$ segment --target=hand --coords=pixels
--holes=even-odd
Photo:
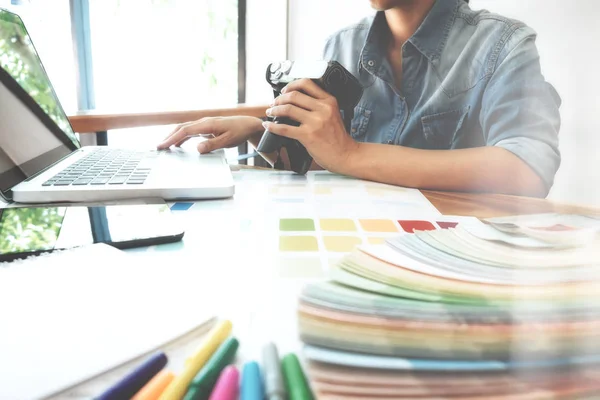
[[[217,149],[235,147],[244,142],[258,132],[262,132],[261,120],[255,117],[241,116],[233,116],[231,117],[210,117],[182,124],[176,127],[167,137],[164,141],[157,146],[158,149],[166,149],[173,145],[178,147],[191,138],[202,135],[207,136],[211,135],[214,137],[198,144],[197,149],[202,154],[210,152]]]
[[[357,152],[359,144],[346,132],[337,101],[334,97],[321,88],[313,81],[309,79],[302,79],[290,83],[281,91],[281,95],[274,100],[272,107],[267,110],[267,115],[275,117],[287,117],[300,123],[298,127],[264,121],[263,126],[271,132],[283,136],[298,140],[304,145],[317,164],[326,169],[333,172],[344,173],[350,161],[350,157]]]

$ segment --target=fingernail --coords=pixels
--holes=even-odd
[[[270,116],[272,112],[272,108],[268,108],[266,111],[266,115]]]
[[[281,91],[281,93],[285,93],[287,90],[287,86],[285,86]]]
[[[269,125],[269,121],[263,121],[262,124],[265,129],[268,129]]]
[[[207,148],[208,147],[204,144],[202,143],[200,144],[199,144],[197,148],[200,153],[202,153],[206,152]]]

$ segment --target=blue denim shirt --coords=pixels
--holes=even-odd
[[[343,29],[330,37],[325,46],[324,59],[338,61],[357,77],[366,89],[355,111],[350,134],[359,141],[399,145],[424,149],[454,149],[487,146],[497,146],[507,149],[526,162],[543,180],[549,190],[560,163],[558,144],[560,97],[551,85],[545,81],[540,69],[539,55],[535,43],[536,33],[522,23],[484,11],[472,11],[464,0],[437,0],[431,11],[416,32],[403,46],[403,75],[401,87],[395,87],[394,75],[387,57],[386,45],[389,32],[384,12],[379,12],[355,25]]]

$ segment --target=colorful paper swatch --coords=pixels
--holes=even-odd
[[[335,252],[351,252],[358,245],[362,244],[362,240],[360,238],[351,236],[324,236],[323,239],[325,247],[328,251]]]
[[[169,208],[173,211],[186,211],[190,209],[194,204],[195,203],[180,202],[176,202],[178,203],[175,203]]]
[[[398,228],[397,228],[392,220],[376,219],[361,219],[359,221],[362,229],[368,232],[398,232]]]
[[[280,236],[280,251],[287,252],[312,252],[319,251],[318,243],[316,237],[312,236]]]
[[[280,231],[291,232],[297,231],[300,232],[304,232],[315,231],[315,225],[313,219],[297,218],[292,218],[288,219],[281,219],[279,227]]]
[[[429,231],[436,230],[436,227],[432,223],[427,221],[414,220],[406,221],[408,220],[398,221],[398,222],[404,231],[408,233],[412,233],[416,231]]]
[[[443,229],[447,229],[454,228],[459,225],[458,224],[457,222],[450,222],[440,221],[436,221],[436,223]]]
[[[331,232],[335,231],[340,232],[353,232],[357,230],[356,225],[354,221],[350,219],[321,219],[319,220],[321,230]]]

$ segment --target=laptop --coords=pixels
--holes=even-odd
[[[23,203],[88,202],[157,197],[166,200],[227,198],[234,195],[234,181],[223,150],[204,155],[179,148],[164,151],[148,150],[140,151],[99,146],[81,146],[58,99],[21,18],[16,14],[0,9],[0,192],[6,201]]]

